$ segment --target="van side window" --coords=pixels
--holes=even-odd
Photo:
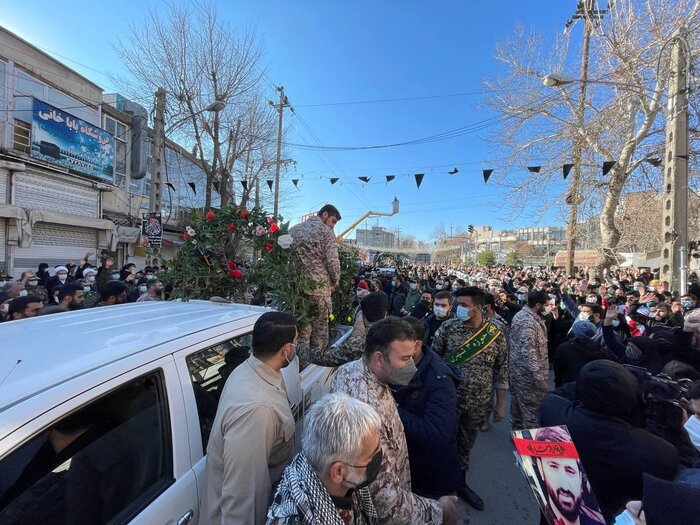
[[[186,360],[192,383],[197,407],[203,448],[205,453],[211,429],[216,413],[218,403],[226,381],[235,368],[241,364],[249,357],[252,343],[252,334],[250,333],[232,339],[189,355]]]
[[[7,525],[32,523],[51,524],[95,524],[126,521],[134,517],[173,482],[170,427],[163,375],[158,371],[129,382],[55,422],[0,461],[0,523]]]

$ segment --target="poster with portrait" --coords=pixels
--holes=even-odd
[[[580,460],[578,453],[566,426],[556,426],[512,432],[517,462],[524,474],[549,524],[554,525],[577,523],[581,525],[605,525],[605,521]]]

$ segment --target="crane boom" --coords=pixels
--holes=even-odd
[[[399,200],[395,197],[392,203],[392,212],[385,212],[369,211],[367,212],[354,222],[347,228],[339,234],[337,235],[336,240],[340,241],[356,227],[362,222],[368,218],[372,217],[385,216],[391,216],[395,215],[399,213]]]

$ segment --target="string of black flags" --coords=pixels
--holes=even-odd
[[[354,183],[336,176],[332,177],[323,176],[306,178],[302,175],[297,178],[290,179],[296,189],[300,191],[300,184],[302,181],[307,182],[313,180],[326,180],[332,185],[354,184],[364,186],[368,184],[388,184],[400,177],[413,177],[417,188],[420,188],[426,173],[408,173],[410,174],[375,176],[360,176],[356,177],[359,182]],[[607,175],[616,165],[617,161],[604,161],[602,165],[602,172],[603,176]],[[575,164],[567,163],[561,166],[563,179],[566,180]],[[495,169],[482,169],[483,182],[487,184]],[[659,167],[663,165],[663,160],[658,158],[646,158],[645,161],[655,167]],[[542,169],[541,165],[526,166],[529,173],[538,174]],[[459,167],[455,166],[452,170],[445,172],[449,175],[455,175],[461,172]],[[270,191],[273,192],[274,179],[266,179],[265,181]],[[240,183],[244,190],[248,190],[249,181],[242,180]],[[193,182],[186,183],[192,190],[196,195],[196,184]],[[219,193],[219,184],[216,180],[213,185],[216,192]],[[175,186],[169,182],[165,184],[175,192]],[[678,157],[684,157],[687,161],[688,156],[684,155]]]

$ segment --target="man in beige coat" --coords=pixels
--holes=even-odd
[[[258,319],[253,330],[252,355],[229,376],[222,393],[208,444],[206,462],[206,483],[202,496],[202,523],[214,525],[264,524],[274,489],[293,454],[295,421],[291,412],[280,370],[294,360],[297,333],[295,317],[281,312],[267,312]]]

